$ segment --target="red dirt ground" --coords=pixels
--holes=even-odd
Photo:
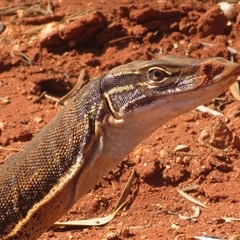
[[[7,13],[8,9],[1,9],[8,6],[21,7],[32,1],[1,1],[0,3],[0,130],[0,162],[4,163],[7,157],[23,146],[51,120],[61,107],[52,100],[42,96],[43,92],[55,97],[61,97],[70,90],[69,77],[74,85],[82,69],[86,71],[86,80],[116,66],[138,59],[148,60],[158,58],[162,55],[169,54],[201,58],[219,56],[228,59],[230,55],[227,46],[240,52],[240,41],[238,37],[240,29],[240,14],[229,21],[215,3],[210,4],[193,1],[174,2],[129,0],[115,1],[52,1],[55,13],[49,16],[34,13],[30,16],[21,16],[22,11]],[[76,228],[62,227],[53,227],[38,239],[192,239],[196,236],[213,236],[225,239],[240,239],[240,221],[225,222],[224,217],[240,218],[240,190],[239,129],[240,103],[228,92],[208,104],[222,110],[223,116],[215,117],[207,113],[192,111],[169,121],[133,151],[117,168],[112,171],[88,194],[78,201],[69,213],[62,217],[61,221],[105,216],[112,212],[125,185],[132,171],[136,170],[136,174],[128,202],[112,221],[103,227]],[[183,198],[176,190],[194,184],[200,185],[197,189],[188,194],[205,204],[208,208],[201,208],[200,216],[192,220],[181,220],[177,213],[188,216],[193,215],[192,203]],[[202,145],[199,140],[201,133],[209,125],[210,132],[205,139],[212,138],[209,144]],[[43,24],[56,22],[48,33],[40,33]],[[174,150],[179,145],[187,145],[185,152],[178,152]],[[19,56],[19,52],[23,53],[31,59],[31,65],[25,62],[26,58]],[[75,13],[83,13],[74,20],[68,18]],[[234,10],[239,13],[240,5],[234,4]],[[46,9],[46,1],[41,1],[40,7]],[[236,62],[240,62],[238,52],[234,56]],[[3,24],[6,30],[1,31]],[[209,147],[211,143],[215,148]]]

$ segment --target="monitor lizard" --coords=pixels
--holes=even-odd
[[[228,89],[231,84],[235,82],[240,72],[240,65],[218,57],[198,60],[184,57],[170,56],[165,56],[156,60],[144,61],[135,61],[115,68],[93,79],[78,92],[59,112],[53,119],[23,150],[12,156],[0,168],[0,239],[8,240],[19,239],[36,239],[58,220],[61,216],[69,210],[77,200],[89,191],[101,178],[105,174],[113,168],[141,142],[164,123],[169,120],[200,105],[209,101]]]

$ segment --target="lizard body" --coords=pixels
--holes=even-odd
[[[8,159],[0,168],[0,238],[5,240],[22,239],[36,239],[64,214],[69,210],[76,201],[90,190],[101,178],[105,174],[115,166],[142,141],[160,126],[168,120],[194,108],[210,100],[226,90],[236,79],[240,72],[240,66],[220,58],[216,58],[200,60],[195,60],[188,58],[168,56],[156,60],[148,61],[137,61],[117,67],[102,75],[93,79],[63,107],[51,122],[21,151]]]

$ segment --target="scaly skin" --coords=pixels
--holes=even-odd
[[[157,60],[147,61],[137,61],[117,67],[105,74],[90,81],[56,116],[23,150],[11,157],[7,161],[0,169],[0,238],[5,240],[16,239],[36,239],[60,218],[63,214],[67,212],[76,201],[93,187],[99,179],[116,165],[141,142],[160,126],[168,120],[194,108],[212,99],[228,89],[231,84],[235,81],[240,72],[240,66],[220,58],[197,60],[181,57],[167,56]]]

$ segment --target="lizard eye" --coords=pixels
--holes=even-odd
[[[164,69],[158,67],[154,67],[149,69],[148,74],[149,84],[153,86],[165,87],[173,83],[174,83],[174,79],[172,73],[169,72]]]
[[[166,72],[163,69],[159,68],[155,68],[157,67],[149,69],[148,74],[148,79],[150,80],[150,84],[157,85],[161,85],[166,81],[167,81],[168,78],[166,77],[168,76]]]
[[[148,76],[151,81],[157,82],[162,81],[165,77],[165,72],[163,70],[156,68],[152,68],[154,69],[150,69],[148,73]]]

